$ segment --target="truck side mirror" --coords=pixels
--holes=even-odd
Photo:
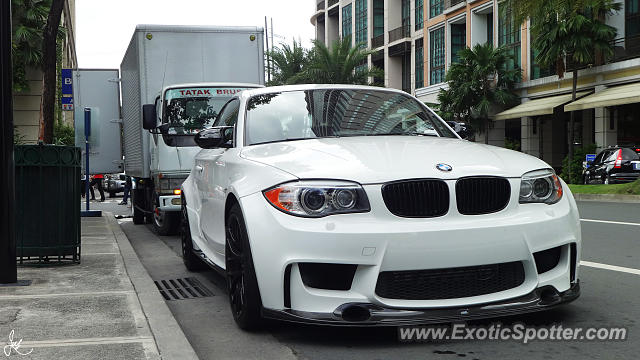
[[[227,142],[232,139],[233,135],[233,126],[219,126],[203,130],[199,132],[195,135],[194,140],[198,146],[205,149],[216,148],[228,148],[232,146]]]
[[[156,108],[154,104],[147,104],[143,105],[143,128],[146,130],[152,130],[156,128],[157,126],[157,117]]]

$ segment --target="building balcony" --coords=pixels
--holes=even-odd
[[[466,2],[465,0],[445,0],[444,3],[444,9],[443,13],[446,14],[450,13],[465,6]]]
[[[325,2],[323,1],[318,3],[317,4],[317,11],[324,10],[325,8]]]
[[[371,47],[374,49],[380,47],[384,45],[384,34],[378,36],[376,36],[371,39]]]
[[[405,25],[389,31],[389,43],[390,43],[403,38],[409,38],[411,35],[411,26],[409,25]]]
[[[340,1],[338,0],[328,0],[328,6],[327,4],[328,8],[329,8],[338,3]]]

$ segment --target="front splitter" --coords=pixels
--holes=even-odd
[[[266,318],[301,323],[334,326],[392,326],[437,324],[514,315],[547,310],[562,304],[570,302],[578,298],[580,294],[580,286],[578,282],[571,286],[569,290],[560,293],[550,286],[541,287],[524,296],[499,302],[484,304],[476,306],[432,309],[405,309],[387,308],[368,303],[349,303],[341,305],[332,313],[303,312],[289,309],[281,310],[263,309],[263,316]],[[354,321],[345,320],[342,316],[342,310],[350,306],[356,306],[367,309],[370,315],[366,320]]]

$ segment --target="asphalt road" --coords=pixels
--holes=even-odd
[[[178,236],[155,236],[150,225],[136,226],[128,219],[121,219],[120,223],[142,261],[154,280],[196,277],[214,296],[166,302],[201,359],[396,359],[557,359],[637,359],[640,352],[640,309],[637,302],[640,286],[640,273],[632,269],[640,269],[640,204],[580,202],[579,207],[582,221],[583,241],[583,261],[588,262],[581,267],[582,296],[571,304],[546,312],[474,322],[470,325],[488,325],[497,321],[505,325],[519,323],[538,326],[560,324],[564,327],[626,327],[628,332],[626,341],[535,341],[525,344],[514,341],[467,340],[463,341],[434,341],[423,343],[399,343],[396,328],[334,328],[298,325],[270,321],[262,332],[246,333],[236,328],[229,310],[223,277],[212,271],[193,273],[187,271],[182,264],[180,256],[180,241]],[[131,211],[108,200],[93,207],[127,215]],[[622,267],[611,271],[608,266]]]

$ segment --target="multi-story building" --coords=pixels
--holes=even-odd
[[[377,51],[369,57],[368,66],[373,65],[384,70],[385,74],[384,79],[376,79],[386,86],[403,90],[410,93],[424,86],[423,35],[424,15],[423,0],[315,0],[316,10],[310,21],[316,26],[316,39],[323,41],[328,45],[341,37],[350,37],[353,44],[362,43],[368,48]]]
[[[20,141],[29,144],[37,143],[40,135],[40,112],[43,87],[43,74],[40,69],[32,68],[26,68],[26,79],[29,84],[29,91],[15,93],[13,97],[13,109],[14,123],[16,127],[16,134],[20,137]],[[66,0],[64,6],[61,18],[60,26],[65,28],[65,37],[62,44],[62,59],[61,68],[77,69],[77,61],[75,45],[75,0]],[[73,125],[73,111],[61,111],[60,115],[64,123]],[[61,103],[55,105],[61,108]]]
[[[371,56],[368,62],[385,70],[384,85],[411,92],[425,103],[437,105],[437,94],[441,88],[446,87],[445,74],[461,48],[490,41],[495,46],[507,46],[514,57],[509,65],[522,70],[522,80],[517,87],[522,104],[510,109],[499,109],[488,129],[488,143],[502,146],[507,138],[512,143],[519,143],[522,151],[540,157],[555,167],[559,167],[568,150],[568,122],[570,111],[575,111],[575,145],[597,144],[598,148],[614,145],[640,145],[640,76],[640,0],[620,0],[621,10],[606,18],[606,22],[617,29],[613,57],[599,64],[594,64],[581,68],[578,73],[578,100],[571,103],[572,76],[570,63],[563,79],[559,79],[552,69],[545,69],[535,62],[535,50],[531,48],[530,22],[515,24],[508,9],[500,0],[314,0],[317,9],[311,20],[316,27],[316,38],[328,44],[343,36],[350,36],[354,42],[362,42],[379,52]]]

